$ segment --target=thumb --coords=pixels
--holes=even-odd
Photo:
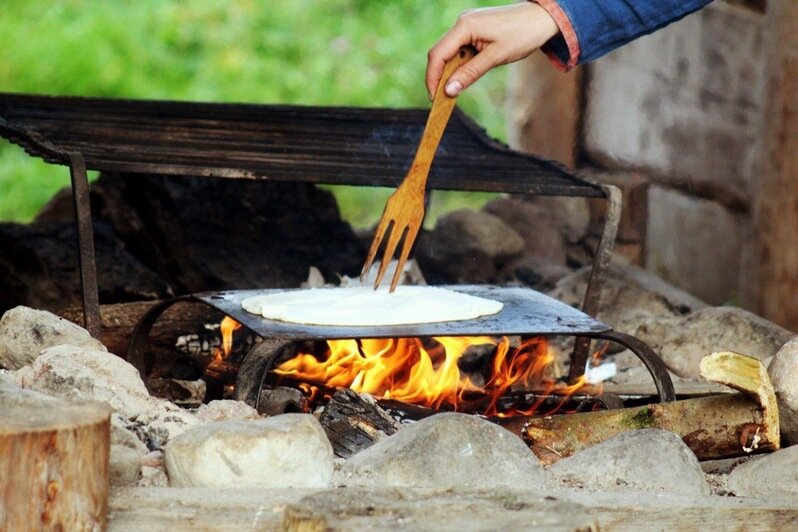
[[[475,82],[490,70],[500,64],[489,46],[480,52],[467,62],[458,68],[449,78],[445,87],[445,92],[448,96],[452,97],[456,96]]]

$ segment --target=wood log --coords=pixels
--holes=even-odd
[[[752,272],[745,276],[748,286],[742,286],[745,305],[763,316],[791,330],[798,328],[798,299],[794,296],[798,288],[798,255],[793,251],[795,246],[795,229],[798,224],[798,141],[798,34],[795,30],[798,20],[798,2],[767,2],[766,26],[764,33],[769,39],[767,63],[768,83],[764,123],[762,127],[762,167],[757,176],[753,214],[754,229],[753,252],[743,254],[752,256]]]
[[[176,339],[178,335],[196,332],[203,323],[219,323],[223,314],[203,304],[184,303],[180,302],[168,309],[155,324],[150,335],[150,344],[155,356],[174,356]],[[144,314],[161,301],[143,301],[100,306],[102,328],[99,340],[113,353],[121,356],[125,355],[134,329]],[[83,322],[82,308],[73,307],[62,312],[60,316],[81,326]]]
[[[4,384],[0,382],[0,462],[0,530],[102,530],[106,527],[109,480],[110,408],[98,403],[67,403]]]
[[[332,444],[335,455],[344,458],[348,458],[358,452],[373,445],[380,438],[395,433],[398,429],[398,425],[391,416],[384,411],[375,401],[350,389],[343,389],[336,392],[329,401],[321,415],[319,420]]]
[[[733,386],[744,393],[718,395],[624,409],[533,418],[515,418],[502,422],[503,426],[521,435],[543,463],[549,464],[629,430],[649,428],[660,428],[679,434],[700,460],[734,457],[752,453],[779,449],[778,413],[775,396],[766,371],[759,360],[734,353],[716,353],[702,360],[702,374],[705,378]]]

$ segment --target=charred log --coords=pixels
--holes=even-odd
[[[0,249],[4,250],[0,258],[0,312],[18,305],[23,305],[58,312],[81,303],[81,295],[77,253],[75,247],[77,236],[73,221],[60,223],[54,222],[37,222],[27,225],[8,223],[0,224]],[[94,241],[97,264],[97,277],[100,301],[106,303],[164,298],[172,295],[172,288],[168,281],[150,269],[126,249],[124,245],[115,235],[107,223],[94,222]]]
[[[399,427],[393,418],[379,406],[373,398],[365,394],[361,395],[350,389],[341,389],[334,394],[324,409],[319,420],[332,444],[334,453],[339,457],[348,458],[354,454],[372,445],[380,439],[396,432]]]

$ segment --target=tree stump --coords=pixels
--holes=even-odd
[[[103,404],[86,402],[67,403],[0,382],[0,488],[0,530],[104,530],[106,526],[109,480],[110,408]]]

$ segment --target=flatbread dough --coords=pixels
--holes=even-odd
[[[501,302],[491,300],[437,287],[419,286],[398,286],[394,293],[389,293],[387,287],[378,290],[365,286],[354,287],[326,288],[277,292],[245,298],[242,302],[242,308],[246,311],[269,319],[301,324],[336,326],[382,326],[467,320],[498,313],[504,307]]]

